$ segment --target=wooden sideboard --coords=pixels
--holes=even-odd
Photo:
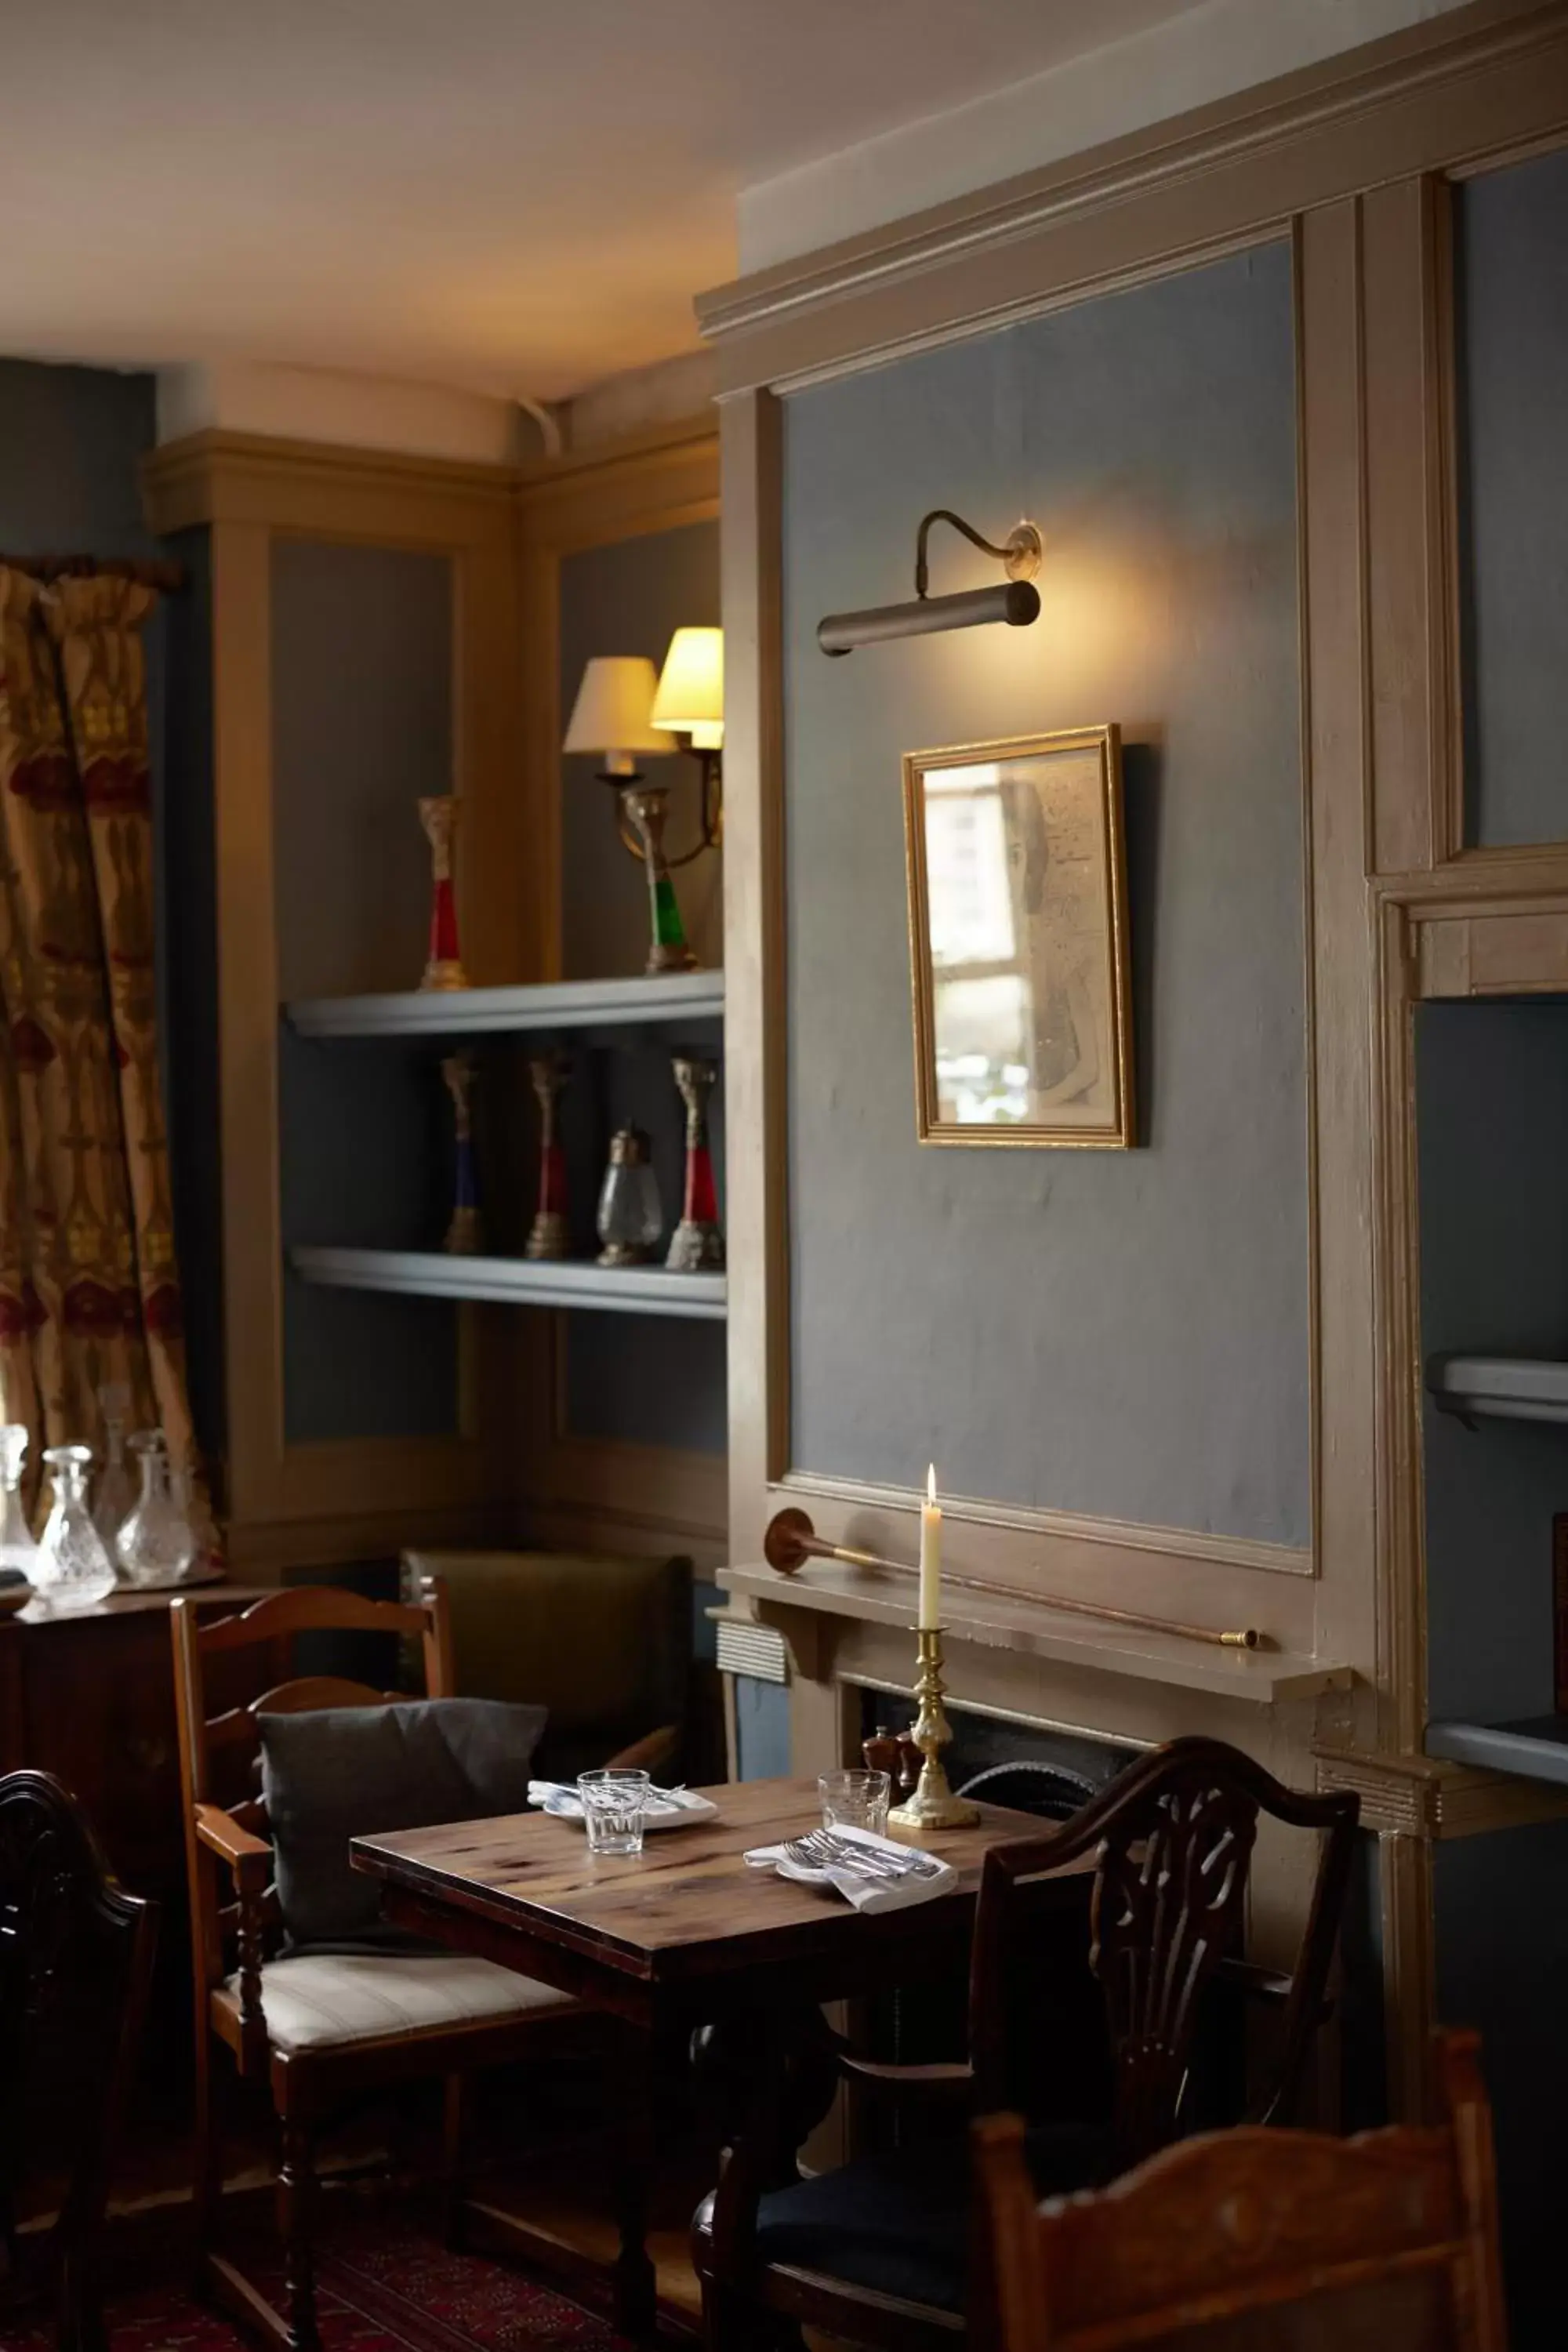
[[[32,1766],[55,1773],[83,1803],[116,1873],[129,1890],[183,1910],[185,1868],[179,1789],[168,1593],[125,1593],[77,1613],[32,1619],[26,1612],[0,1618],[0,1771]],[[260,1596],[263,1588],[221,1583],[196,1589],[193,1596],[204,1612],[226,1613]]]

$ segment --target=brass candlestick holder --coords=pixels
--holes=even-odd
[[[889,1813],[889,1826],[921,1832],[973,1826],[979,1822],[978,1808],[952,1794],[941,1756],[952,1736],[943,1705],[942,1629],[918,1629],[918,1672],[914,1693],[919,1712],[909,1736],[924,1759],[917,1787],[905,1803]]]

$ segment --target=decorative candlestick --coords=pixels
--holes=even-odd
[[[441,1066],[443,1077],[453,1100],[455,1121],[454,1204],[443,1247],[452,1255],[479,1255],[483,1243],[472,1135],[471,1097],[476,1066],[472,1055],[464,1053],[445,1057]]]
[[[676,1083],[687,1109],[685,1176],[682,1213],[669,1244],[666,1259],[667,1268],[686,1271],[722,1269],[726,1263],[724,1239],[720,1224],[707,1118],[707,1101],[717,1076],[717,1065],[710,1061],[676,1055],[672,1064]]]
[[[915,1790],[906,1802],[889,1815],[889,1825],[922,1832],[970,1826],[979,1822],[978,1808],[952,1795],[942,1759],[942,1751],[953,1737],[943,1706],[942,1628],[923,1626],[918,1630],[918,1672],[914,1693],[920,1711],[908,1736],[925,1759]]]
[[[649,898],[650,945],[644,971],[649,974],[697,969],[698,959],[688,943],[663,840],[668,811],[668,788],[634,780],[610,778],[619,788],[621,809],[635,830],[646,867]]]
[[[421,798],[418,803],[419,816],[432,852],[433,892],[427,961],[419,987],[426,991],[466,990],[469,984],[460,960],[453,876],[453,848],[460,805],[455,795]]]
[[[524,1249],[530,1260],[559,1261],[570,1255],[564,1151],[558,1134],[557,1110],[560,1095],[569,1074],[570,1065],[564,1055],[553,1054],[530,1058],[530,1074],[541,1117],[540,1179],[537,1208]]]

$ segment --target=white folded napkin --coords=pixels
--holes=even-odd
[[[847,1827],[836,1831],[834,1835],[905,1861],[910,1860],[935,1864],[934,1869],[918,1874],[911,1870],[897,1877],[859,1870],[848,1862],[816,1869],[791,1860],[781,1843],[750,1850],[742,1857],[750,1867],[774,1869],[779,1875],[804,1885],[834,1888],[858,1911],[872,1914],[905,1907],[946,1895],[958,1884],[958,1872],[936,1855],[861,1829]]]
[[[717,1816],[718,1808],[708,1799],[686,1789],[666,1790],[650,1788],[644,1816],[645,1828],[655,1829],[690,1825]],[[583,1811],[581,1798],[574,1785],[535,1780],[529,1782],[529,1801],[554,1817],[581,1821]]]

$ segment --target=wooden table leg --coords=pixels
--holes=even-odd
[[[615,2198],[619,2245],[613,2271],[614,2321],[620,2333],[637,2344],[654,2340],[657,2325],[657,2273],[647,2245],[651,2176],[658,2141],[657,2099],[659,2073],[654,2035],[631,2028],[616,2039],[616,2101],[620,2117],[616,2136]]]

